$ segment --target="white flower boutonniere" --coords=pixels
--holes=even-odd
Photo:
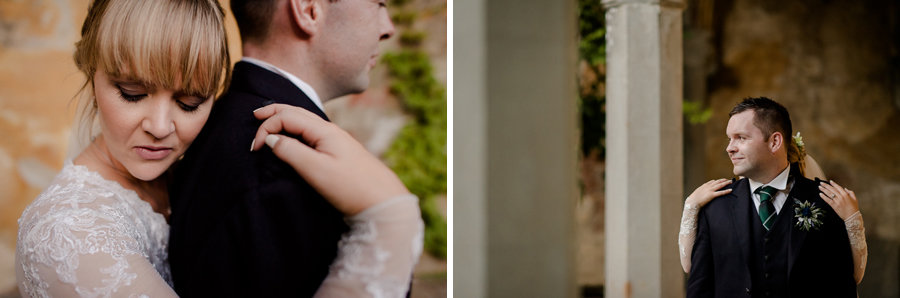
[[[795,198],[794,201],[794,216],[797,220],[794,226],[803,231],[818,230],[822,225],[821,218],[824,218],[824,211],[817,207],[815,203],[811,203],[807,201],[802,202]]]
[[[805,145],[803,142],[802,137],[800,134],[799,130],[796,135],[792,137],[793,139],[793,140],[800,150],[804,149]]]

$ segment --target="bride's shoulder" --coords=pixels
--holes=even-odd
[[[24,210],[19,220],[20,228],[26,221],[44,221],[56,218],[61,215],[70,217],[79,214],[108,213],[122,205],[128,196],[137,194],[126,190],[115,182],[103,179],[98,173],[88,170],[85,166],[74,165],[68,162],[48,187],[43,190]]]

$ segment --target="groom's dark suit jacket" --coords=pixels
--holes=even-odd
[[[253,117],[252,111],[273,102],[303,107],[327,119],[324,113],[299,89],[284,77],[247,62],[239,62],[234,66],[232,82],[226,93],[215,103],[207,123],[176,169],[170,190],[172,211],[169,256],[175,291],[182,296],[271,297],[276,296],[311,297],[327,274],[329,266],[336,256],[338,241],[347,228],[342,215],[313,189],[288,165],[276,157],[267,147],[252,153],[248,150],[261,122]]]
[[[687,288],[687,297],[767,297],[767,293],[773,297],[856,297],[856,285],[853,274],[853,261],[845,225],[829,205],[819,197],[818,180],[812,181],[799,175],[795,168],[791,168],[791,174],[794,184],[770,232],[765,231],[755,209],[748,180],[741,179],[726,187],[734,189],[731,193],[713,200],[700,211],[698,219],[698,232],[691,259],[692,263]],[[811,202],[826,213],[820,228],[807,231],[795,227],[794,199]]]

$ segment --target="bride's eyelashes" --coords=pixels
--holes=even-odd
[[[146,97],[147,94],[135,89],[131,89],[121,86],[124,85],[120,83],[116,83],[115,86],[119,92],[119,96],[126,101],[131,102],[136,102]]]
[[[186,95],[177,100],[176,100],[180,108],[186,112],[194,112],[198,110],[199,106],[205,102],[208,97],[204,97],[199,95]]]
[[[120,97],[127,102],[137,102],[147,97],[148,95],[145,91],[139,88],[134,88],[122,83],[114,83],[117,89]],[[176,101],[180,109],[186,112],[195,112],[203,102],[207,100],[208,96],[196,95],[180,95]]]

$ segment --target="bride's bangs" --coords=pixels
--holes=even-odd
[[[114,1],[109,6],[98,31],[97,58],[97,71],[104,71],[114,78],[140,82],[156,88],[179,90],[187,93],[206,97],[215,96],[226,82],[230,74],[226,37],[220,9],[216,11],[217,4],[203,6],[194,1]]]

